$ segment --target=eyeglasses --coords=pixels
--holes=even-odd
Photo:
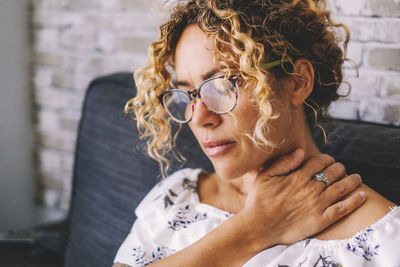
[[[179,123],[187,123],[191,121],[193,115],[195,103],[195,98],[198,97],[202,104],[210,111],[216,114],[225,114],[231,111],[236,107],[238,100],[238,88],[237,83],[238,75],[235,75],[227,79],[223,76],[214,77],[206,80],[197,87],[191,90],[170,89],[163,92],[159,97],[160,102],[170,117],[175,121]],[[264,69],[268,69],[290,60],[288,59],[283,61],[279,60],[266,64],[261,67]]]
[[[194,99],[198,97],[202,104],[209,110],[217,114],[226,114],[234,109],[238,100],[238,93],[236,81],[238,76],[235,75],[228,79],[223,76],[214,77],[206,80],[197,87],[189,91],[177,89],[171,89],[163,92],[159,97],[161,103],[171,118],[178,123],[186,123],[191,121],[194,110],[195,103]]]

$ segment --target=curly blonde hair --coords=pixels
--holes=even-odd
[[[147,138],[147,152],[149,156],[159,162],[163,175],[170,165],[165,155],[172,150],[179,130],[174,135],[171,129],[170,120],[158,99],[159,95],[172,84],[173,56],[176,45],[185,27],[190,24],[197,24],[203,32],[212,37],[216,48],[215,55],[217,61],[226,71],[228,76],[232,68],[239,70],[244,90],[249,87],[254,88],[253,95],[260,112],[252,140],[258,144],[273,145],[265,137],[268,130],[268,121],[279,116],[272,108],[270,99],[271,91],[270,84],[275,80],[297,76],[293,71],[293,63],[300,58],[307,58],[312,63],[315,74],[314,88],[307,100],[306,115],[310,125],[321,122],[329,118],[327,110],[331,102],[339,98],[338,89],[342,81],[342,65],[346,57],[346,50],[349,39],[349,32],[346,26],[333,22],[324,0],[190,0],[186,1],[178,1],[172,10],[169,20],[160,27],[159,40],[152,43],[148,51],[149,62],[135,72],[134,77],[137,88],[137,96],[127,102],[125,112],[133,111],[137,120],[137,125],[141,138]],[[280,66],[265,70],[262,65],[277,60],[281,61]],[[345,36],[341,41],[337,29],[342,28]],[[343,49],[338,45],[343,41]]]

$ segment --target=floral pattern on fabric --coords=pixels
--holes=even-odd
[[[317,261],[313,266],[316,267],[342,267],[342,265],[341,264],[336,262],[337,261],[332,260],[330,256],[324,257],[321,255],[319,255],[319,257]]]
[[[330,256],[323,257],[322,255],[319,255],[319,257],[316,262],[310,264],[313,264],[311,265],[307,265],[305,266],[322,267],[342,267],[342,265],[333,260],[332,260]],[[308,258],[307,258],[300,262],[295,266],[297,267],[301,267],[307,262]],[[292,267],[289,265],[284,265],[278,264],[278,267]]]
[[[185,190],[189,190],[194,193],[197,193],[198,188],[197,187],[197,181],[191,181],[190,179],[186,178],[184,178],[182,182],[182,186]]]
[[[296,267],[302,267],[302,265],[306,262],[308,258],[305,259],[305,260],[299,263],[298,264]],[[288,265],[284,265],[278,264],[278,267],[292,267]]]
[[[375,244],[376,245],[369,244],[368,239],[368,237],[369,233],[373,231],[372,229],[368,227],[368,228],[359,233],[358,235],[353,238],[351,242],[347,244],[347,249],[354,253],[362,256],[365,260],[370,261],[374,255],[378,255],[378,250],[380,246],[381,245]]]
[[[223,223],[230,217],[235,215],[203,203],[199,201],[197,183],[199,175],[204,171],[200,169],[184,169],[177,172],[152,189],[136,210],[137,219],[132,229],[119,249],[114,261],[138,267],[146,266],[189,246]],[[397,251],[400,246],[400,207],[395,207],[387,214],[369,227],[365,228],[350,239],[325,241],[312,238],[308,238],[291,245],[279,245],[260,252],[243,265],[243,267],[333,267],[350,267],[357,266],[380,267],[384,266],[399,267],[400,255]],[[230,266],[228,261],[226,266]]]
[[[174,203],[173,199],[177,197],[178,196],[175,192],[170,189],[169,189],[167,194],[164,197],[164,208],[168,208],[166,207],[174,205]]]
[[[176,213],[173,220],[169,221],[168,222],[169,226],[168,228],[178,231],[184,228],[188,228],[189,225],[195,222],[207,219],[207,213],[200,214],[191,209],[189,205],[184,206],[186,207],[181,207]]]
[[[151,256],[149,258],[143,250],[141,246],[140,246],[138,247],[133,248],[133,252],[132,255],[135,259],[135,264],[141,266],[146,266],[164,258],[174,253],[174,251],[172,251],[165,247],[157,247],[157,249],[156,250],[151,252]]]

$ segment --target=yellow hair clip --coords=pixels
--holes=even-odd
[[[266,70],[270,68],[274,67],[281,64],[281,62],[284,63],[291,61],[291,58],[289,57],[284,60],[285,61],[278,60],[262,65],[261,67]]]

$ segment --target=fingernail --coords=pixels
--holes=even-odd
[[[366,193],[364,192],[359,192],[359,194],[364,200],[366,197]]]
[[[300,155],[303,153],[301,149],[297,149],[293,152],[293,156],[296,157],[302,156]]]
[[[358,174],[355,175],[359,178],[360,182],[362,182],[362,179],[360,175]]]

